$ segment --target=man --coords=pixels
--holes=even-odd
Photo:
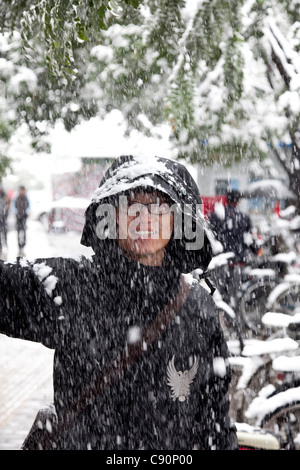
[[[1,258],[2,254],[3,241],[6,246],[7,244],[7,220],[10,204],[10,200],[8,196],[6,194],[3,188],[4,187],[0,187],[0,256]]]
[[[26,230],[27,216],[28,218],[30,204],[26,194],[26,190],[24,186],[20,186],[19,190],[19,194],[15,200],[16,220],[16,224],[18,240],[19,252],[19,256],[24,256],[24,249],[26,242]]]
[[[211,295],[196,282],[188,283],[184,274],[198,267],[206,269],[212,255],[209,241],[205,233],[194,250],[187,250],[190,234],[174,240],[175,218],[183,217],[185,208],[202,203],[197,186],[184,166],[177,162],[157,157],[145,160],[139,157],[122,156],[108,169],[87,211],[81,243],[92,248],[95,254],[91,260],[83,257],[79,260],[63,258],[37,260],[33,264],[20,259],[17,264],[0,264],[0,332],[25,339],[42,342],[45,346],[55,350],[54,363],[54,396],[55,414],[52,421],[52,433],[48,423],[42,431],[40,422],[24,444],[25,449],[45,449],[148,450],[237,449],[235,430],[228,417],[228,386],[231,378],[227,347]],[[193,222],[205,230],[198,213],[192,212]]]
[[[224,252],[233,252],[235,255],[235,262],[245,263],[246,259],[250,252],[257,253],[258,249],[252,235],[252,224],[249,216],[238,209],[238,205],[241,197],[240,191],[229,189],[226,195],[227,203],[221,210],[215,211],[211,214],[210,221],[210,227],[218,241],[222,244]]]
[[[229,264],[217,272],[210,275],[215,285],[219,288],[224,300],[230,304],[233,308],[237,307],[238,301],[237,294],[242,283],[244,266],[251,253],[258,254],[259,250],[252,236],[252,227],[250,217],[246,214],[240,211],[237,207],[241,197],[240,191],[229,189],[226,194],[227,204],[216,210],[211,214],[210,221],[210,227],[215,237],[221,244],[223,248],[223,252],[233,252],[235,258],[230,260]]]

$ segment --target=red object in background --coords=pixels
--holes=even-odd
[[[219,195],[217,196],[201,196],[202,202],[202,208],[205,219],[206,217],[207,219],[214,210],[215,204],[220,202],[225,206],[227,202],[226,196],[224,195]]]
[[[273,210],[273,212],[277,214],[279,218],[280,216],[281,218],[280,211],[280,202],[278,199],[275,203]]]
[[[15,194],[14,190],[10,189],[7,191],[7,193],[8,197],[12,200],[14,198]]]

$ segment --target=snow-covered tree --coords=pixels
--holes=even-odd
[[[0,98],[1,105],[0,120],[0,175],[4,173],[10,163],[6,155],[7,142],[16,128],[25,122],[32,136],[32,144],[38,151],[47,149],[48,143],[46,137],[48,123],[53,124],[59,119],[63,120],[65,127],[69,130],[77,124],[79,117],[89,118],[98,111],[84,94],[81,100],[80,93],[84,79],[85,43],[88,51],[91,44],[107,26],[110,16],[118,13],[122,5],[138,6],[139,0],[106,0],[96,1],[72,0],[2,0],[0,4]]]
[[[4,2],[7,11],[0,25],[3,29],[20,25],[19,35],[27,54],[13,53],[9,45],[5,53],[0,47],[0,54],[14,70],[24,66],[36,75],[35,85],[32,91],[25,83],[19,95],[11,85],[15,72],[4,79],[8,85],[7,101],[18,117],[16,122],[26,121],[38,145],[40,133],[46,128],[45,123],[53,123],[58,119],[62,119],[69,130],[83,118],[105,113],[114,108],[120,109],[128,123],[128,129],[134,127],[151,135],[158,123],[169,122],[170,136],[179,157],[206,165],[219,160],[225,164],[244,159],[252,159],[267,155],[272,147],[290,176],[291,187],[298,195],[300,166],[299,143],[300,86],[299,73],[300,27],[299,0],[162,0],[84,2],[79,0],[67,1],[44,0],[32,2]],[[22,3],[23,7],[12,21],[14,9]],[[0,81],[3,76],[0,62]]]
[[[274,1],[232,0],[170,1],[143,0],[134,18],[127,12],[119,17],[109,29],[102,34],[102,41],[91,50],[93,62],[90,70],[103,90],[102,103],[121,108],[131,125],[141,126],[139,117],[144,113],[153,124],[163,119],[168,119],[173,130],[173,139],[179,155],[190,160],[208,164],[217,159],[227,162],[247,157],[256,157],[267,153],[270,142],[286,141],[291,123],[282,105],[283,96],[287,89],[270,48],[270,40],[267,29],[270,23],[277,24],[277,28],[296,55],[299,44],[299,27],[295,21],[296,11],[287,8],[288,2]],[[299,112],[299,105],[294,99],[294,111]],[[276,74],[276,79],[270,80],[271,73]],[[296,77],[293,86],[298,87]]]
[[[298,208],[300,211],[300,94],[300,2],[296,0],[291,2],[282,0],[280,3],[281,9],[276,10],[283,16],[275,15],[274,9],[270,11],[264,22],[264,39],[262,42],[262,54],[267,65],[267,74],[269,82],[274,94],[274,99],[278,108],[278,115],[285,116],[285,125],[282,130],[286,133],[282,139],[283,145],[279,146],[274,141],[274,135],[270,136],[274,152],[285,169],[289,177],[290,187],[297,196],[298,200]],[[290,141],[290,147],[287,151],[285,144]]]
[[[116,14],[120,11],[123,4],[137,6],[140,0],[92,0],[88,1],[82,0],[2,0],[0,4],[0,27],[2,31],[19,31],[22,36],[24,49],[30,57],[35,50],[36,40],[41,41],[45,47],[45,57],[51,71],[57,75],[65,75],[76,74],[74,51],[76,44],[88,41],[97,36],[99,31],[107,28],[108,13]]]
[[[170,124],[171,137],[179,157],[206,165],[219,160],[225,164],[244,159],[250,160],[268,155],[271,148],[289,174],[292,189],[300,198],[299,181],[300,162],[299,155],[299,117],[300,113],[299,54],[300,44],[299,1],[275,0],[230,0],[168,1],[144,0],[132,17],[129,9],[115,19],[114,24],[102,34],[102,41],[91,50],[92,64],[86,71],[96,77],[103,91],[100,99],[103,107],[115,106],[121,109],[129,124],[150,133],[151,127],[166,118]]]

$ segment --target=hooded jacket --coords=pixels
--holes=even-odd
[[[86,394],[89,384],[93,383],[105,368],[112,367],[117,356],[155,319],[158,314],[175,296],[179,289],[181,275],[200,267],[205,268],[211,257],[211,250],[201,216],[193,206],[202,203],[197,186],[184,166],[174,161],[158,158],[145,161],[139,157],[123,156],[116,160],[106,173],[86,213],[86,222],[82,236],[82,243],[93,248],[95,255],[90,259],[51,258],[30,263],[21,258],[14,264],[1,264],[0,332],[12,336],[40,342],[54,350],[54,403],[60,430],[51,434],[51,449],[152,450],[235,449],[237,445],[235,431],[229,420],[227,391],[230,379],[226,346],[212,297],[187,274],[185,279],[190,281],[189,294],[181,309],[149,347],[145,347],[130,367],[99,394],[91,397]],[[125,257],[115,239],[97,237],[98,206],[107,202],[116,203],[116,198],[127,191],[141,186],[154,188],[166,193],[182,213],[192,210],[193,223],[203,229],[203,237],[199,249],[186,250],[186,239],[170,239],[162,266],[146,266]],[[64,422],[64,418],[72,414],[73,404],[79,399],[85,404],[79,413],[73,413],[72,420]],[[43,448],[42,444],[34,443],[31,448]]]

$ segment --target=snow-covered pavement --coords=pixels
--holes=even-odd
[[[0,450],[16,450],[20,448],[33,422],[38,410],[53,399],[52,376],[53,352],[40,344],[9,338],[0,334]],[[47,257],[63,255],[76,255],[80,254],[89,255],[91,251],[80,245],[80,234],[75,233],[61,234],[48,234],[41,222],[29,220],[28,224],[27,243],[25,253],[26,259],[33,260],[40,257]],[[17,236],[15,230],[11,229],[8,234],[8,246],[6,256],[7,262],[14,262],[18,255]]]
[[[81,234],[75,232],[63,233],[48,233],[45,227],[41,222],[33,220],[29,220],[27,226],[27,241],[25,249],[25,257],[29,260],[33,260],[40,257],[44,258],[54,256],[65,255],[70,256],[82,254],[87,255],[91,255],[91,250],[81,245],[80,244],[80,240]],[[14,228],[13,222],[12,220],[9,226],[11,230],[8,231],[7,252],[3,249],[7,262],[14,262],[18,255],[17,234]]]

